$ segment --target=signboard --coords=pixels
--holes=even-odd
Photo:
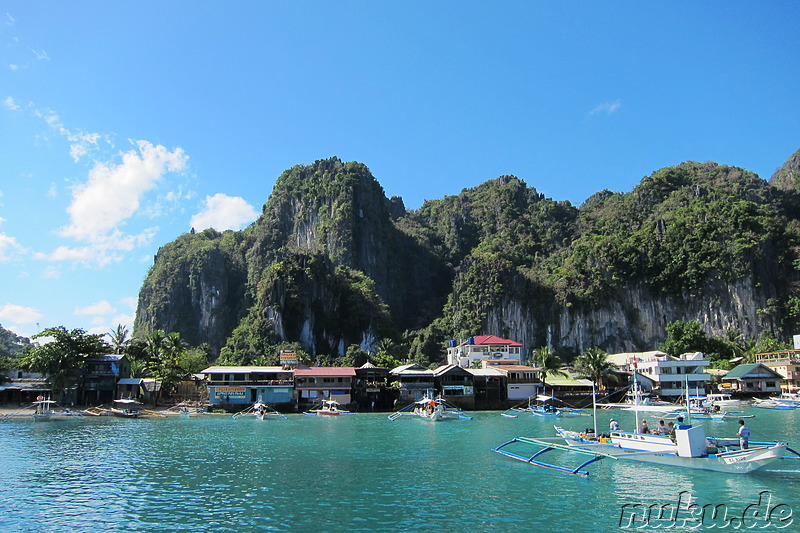
[[[281,351],[280,356],[280,365],[297,365],[297,357],[296,352],[290,351]]]
[[[217,387],[215,392],[217,397],[222,397],[222,396],[238,398],[245,398],[246,387]]]

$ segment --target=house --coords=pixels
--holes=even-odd
[[[6,381],[0,380],[0,405],[20,405],[35,401],[38,396],[52,397],[52,391],[46,380],[45,376],[39,373],[30,372],[17,368],[11,368],[6,373]],[[10,359],[11,366],[14,366],[15,358]]]
[[[78,402],[83,405],[96,405],[112,403],[117,393],[117,384],[120,379],[128,378],[131,372],[130,363],[126,355],[122,354],[102,354],[104,355],[91,356],[86,359],[82,368],[78,388]]]
[[[294,371],[278,366],[212,366],[201,372],[205,377],[209,394],[209,405],[228,409],[240,408],[258,402],[272,405],[292,403],[294,392]]]
[[[318,367],[304,368],[298,367],[294,369],[295,383],[295,400],[301,409],[316,403],[324,399],[334,400],[344,405],[350,404],[352,400],[352,389],[355,382],[356,374],[356,367]]]
[[[491,368],[499,372],[505,376],[505,383],[507,387],[506,396],[507,400],[517,402],[537,395],[541,387],[541,381],[539,377],[539,369],[530,366],[517,364],[514,360],[500,360],[496,359],[482,361],[482,368],[487,369]]]
[[[389,372],[389,368],[378,367],[368,361],[360,367],[355,369],[356,373],[356,378],[353,390],[353,400],[359,405],[359,409],[363,411],[384,410],[388,410],[393,407],[395,396],[392,389],[387,386],[387,379]]]
[[[491,359],[513,360],[518,364],[522,362],[522,344],[512,340],[505,339],[492,335],[471,336],[465,342],[450,341],[447,351],[447,363],[465,368],[471,368],[479,361]]]
[[[755,354],[756,362],[765,365],[782,376],[781,388],[785,391],[794,391],[800,388],[800,350],[787,350],[785,351]]]
[[[771,393],[775,393],[780,392],[783,377],[777,372],[769,367],[761,363],[739,364],[721,378],[723,384],[729,384],[728,391],[746,394]]]
[[[543,384],[544,390],[544,394],[557,398],[569,404],[578,406],[591,405],[591,397],[593,390],[593,383],[590,379],[580,378],[578,374],[568,369],[562,369],[565,375],[549,376]]]
[[[711,377],[705,370],[710,364],[710,360],[704,358],[702,352],[687,353],[674,357],[660,351],[621,353],[609,355],[607,360],[624,371],[635,372],[650,380],[653,385],[653,391],[663,397],[679,397],[685,394],[687,386],[691,394],[704,394]]]
[[[474,389],[474,376],[465,369],[455,365],[443,365],[433,370],[435,388],[438,394],[455,405],[465,409],[474,409],[475,404]]]
[[[506,375],[495,368],[487,368],[477,369],[466,369],[469,373],[473,375],[473,381],[475,404],[475,409],[501,409],[506,407],[507,395]]]
[[[146,391],[143,378],[121,378],[117,383],[116,399],[134,399],[139,401],[143,401]]]
[[[427,394],[433,394],[435,389],[434,376],[434,372],[420,365],[414,364],[407,364],[392,369],[389,373],[388,379],[399,391],[398,403],[404,404],[416,401],[420,399]]]

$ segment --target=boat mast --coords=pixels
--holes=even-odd
[[[597,411],[596,400],[595,387],[595,383],[596,382],[592,381],[592,387],[593,409],[593,423],[594,435],[596,438],[598,434],[597,429]]]
[[[639,403],[639,394],[637,374],[637,370],[638,366],[637,359],[634,355],[633,360],[633,374],[634,384],[633,382],[634,396],[635,426],[632,432],[638,432],[639,428],[639,409],[638,411]]]

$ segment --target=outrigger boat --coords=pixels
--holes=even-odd
[[[535,438],[517,437],[493,449],[497,453],[538,466],[576,474],[589,475],[584,467],[603,458],[627,460],[671,466],[729,473],[749,473],[782,458],[800,458],[800,453],[788,447],[787,443],[775,442],[750,442],[751,447],[741,449],[737,438],[716,438],[706,437],[703,427],[680,423],[674,430],[674,439],[670,436],[613,430],[610,434],[597,436],[595,416],[595,428],[581,432],[571,431],[556,426],[557,438]],[[591,458],[574,468],[538,461],[541,455],[552,450],[559,450],[587,455]],[[507,449],[518,443],[539,447],[538,451],[529,456]],[[786,456],[787,450],[797,457]]]
[[[261,402],[257,402],[246,409],[231,416],[235,420],[238,418],[248,416],[252,416],[260,420],[281,419],[287,419],[287,417],[273,408]]]
[[[125,418],[138,418],[143,415],[142,403],[133,399],[118,399],[113,401],[113,405],[108,411],[114,416]]]
[[[799,408],[800,404],[792,404],[781,401],[778,401],[774,399],[769,399],[765,400],[759,399],[754,399],[753,407],[764,409],[783,410],[793,410]]]
[[[497,447],[492,451],[534,465],[582,475],[589,475],[584,467],[603,458],[627,460],[671,466],[738,474],[751,472],[785,457],[787,450],[799,458],[800,454],[782,442],[751,442],[749,449],[739,449],[739,439],[706,437],[702,426],[685,426],[675,430],[675,442],[668,436],[612,431],[609,436],[595,437],[593,433],[581,433],[556,427],[557,438],[532,438],[518,437]],[[592,458],[574,468],[545,463],[536,459],[550,450],[561,450],[590,456]],[[535,446],[540,449],[532,455],[523,455],[505,449],[516,442]]]
[[[339,408],[340,404],[334,400],[322,400],[317,406],[304,412],[305,415],[320,416],[330,416],[351,415],[355,415],[355,413]]]
[[[471,416],[466,415],[464,411],[448,402],[442,398],[432,398],[427,395],[421,399],[405,407],[389,416],[388,420],[393,421],[403,416],[415,416],[430,421],[461,420],[472,420]]]
[[[82,416],[82,413],[78,412],[74,412],[69,409],[66,409],[62,411],[56,411],[53,406],[58,405],[56,401],[39,396],[35,402],[33,402],[34,412],[32,415],[33,421],[41,421],[56,420],[68,417]]]

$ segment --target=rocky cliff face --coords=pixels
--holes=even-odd
[[[334,158],[288,169],[279,178],[260,218],[245,231],[220,233],[212,230],[184,235],[161,248],[140,292],[135,331],[158,329],[177,331],[192,345],[208,343],[216,353],[227,344],[246,361],[282,341],[300,342],[310,354],[342,354],[351,343],[373,351],[379,339],[409,331],[422,337],[432,359],[440,357],[447,338],[490,333],[516,339],[530,349],[545,346],[579,353],[594,346],[610,351],[649,350],[663,341],[668,322],[697,320],[710,335],[732,326],[751,339],[764,330],[793,333],[800,311],[800,219],[794,196],[741,169],[708,163],[688,163],[654,172],[630,193],[602,191],[579,208],[545,198],[516,177],[504,176],[408,213],[399,198],[388,199],[366,166]]]

